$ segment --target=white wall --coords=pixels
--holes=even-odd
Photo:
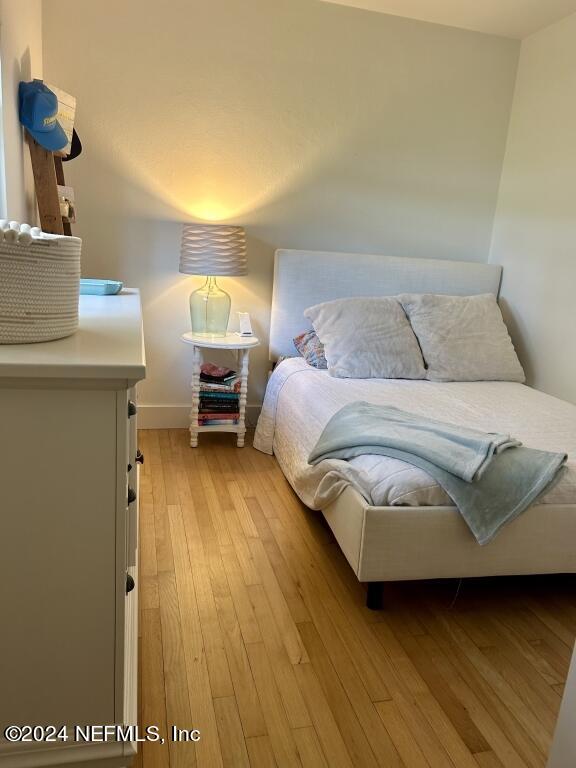
[[[42,0],[0,0],[0,51],[2,91],[1,98],[1,114],[4,172],[5,188],[0,191],[3,205],[2,215],[23,222],[36,223],[37,215],[33,179],[28,148],[23,140],[23,132],[19,122],[18,109],[18,85],[21,80],[29,81],[34,78],[42,78]]]
[[[194,219],[220,219],[245,225],[249,236],[249,277],[221,281],[233,298],[233,309],[249,310],[264,346],[255,352],[249,400],[258,403],[265,387],[273,254],[275,247],[347,250],[419,257],[435,257],[487,261],[519,48],[516,41],[309,0],[212,0],[208,2],[131,0],[79,3],[74,0],[47,0],[44,24],[45,79],[78,96],[78,126],[85,152],[66,169],[75,186],[79,212],[78,233],[84,237],[83,274],[118,278],[143,290],[149,368],[141,396],[146,404],[185,405],[189,400],[190,353],[179,341],[179,334],[188,328],[187,297],[199,280],[178,275],[179,222]]]
[[[573,351],[576,333],[576,14],[523,40],[490,260],[504,265],[502,296],[508,321],[531,384],[561,398],[576,402],[576,356]]]

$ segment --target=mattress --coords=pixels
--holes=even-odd
[[[489,432],[508,433],[529,447],[568,454],[568,461],[555,482],[538,500],[538,504],[576,504],[576,406],[540,392],[522,384],[509,382],[442,382],[372,379],[339,379],[310,366],[302,358],[291,358],[280,363],[270,377],[254,440],[254,448],[275,455],[286,477],[302,501],[313,509],[324,509],[348,486],[355,487],[369,503],[375,506],[448,506],[454,504],[444,491],[423,471],[402,461],[381,456],[365,455],[346,461],[331,459],[312,467],[307,462],[308,455],[331,416],[347,403],[359,400],[390,405],[428,417]]]

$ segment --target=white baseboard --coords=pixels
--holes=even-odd
[[[190,405],[148,405],[138,403],[138,429],[147,429],[187,428],[190,422],[189,417],[190,409]],[[251,427],[255,426],[261,409],[261,405],[252,405],[248,404],[246,407],[246,418],[247,426]]]

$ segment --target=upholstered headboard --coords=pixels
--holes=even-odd
[[[501,267],[497,265],[444,260],[401,258],[362,254],[289,250],[277,250],[275,256],[275,263],[270,338],[270,357],[275,360],[280,354],[291,355],[295,353],[292,340],[297,334],[311,326],[302,313],[308,307],[331,299],[359,296],[395,295],[401,293],[434,293],[450,295],[469,295],[492,293],[498,296],[501,278]]]

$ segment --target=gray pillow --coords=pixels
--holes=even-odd
[[[329,373],[333,376],[343,378],[387,378],[424,379],[426,374],[423,359],[417,341],[399,301],[390,297],[340,299],[316,305],[305,310],[304,314],[311,322],[324,348]]]
[[[427,378],[432,381],[466,381],[495,380],[525,382],[525,375],[515,351],[494,295],[490,294],[463,297],[428,294],[406,294],[399,297],[417,337],[427,366]]]

